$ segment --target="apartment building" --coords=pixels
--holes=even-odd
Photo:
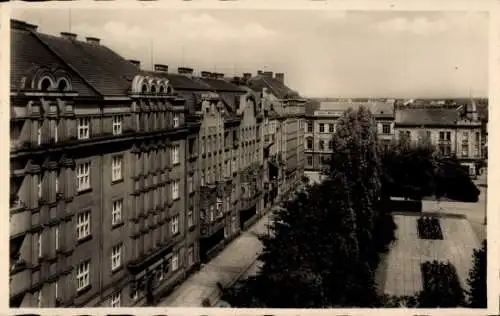
[[[140,69],[101,44],[97,38],[78,39],[76,34],[64,33],[59,37],[38,33],[36,26],[13,20],[11,24],[11,102],[10,249],[11,259],[10,282],[10,306],[125,306],[142,305],[153,296],[167,290],[180,281],[197,262],[197,230],[190,230],[196,223],[196,214],[186,212],[186,178],[192,165],[185,162],[196,158],[196,154],[186,155],[197,143],[199,123],[186,120],[185,100],[173,95],[173,88],[166,78],[141,73]],[[194,218],[192,226],[189,216]]]
[[[401,108],[397,109],[395,119],[396,139],[400,140],[405,139],[415,142],[425,139],[429,140],[436,148],[440,154],[445,156],[454,155],[459,159],[462,165],[468,169],[471,175],[476,175],[476,163],[483,159],[483,146],[484,140],[482,134],[483,124],[479,118],[475,100],[471,100],[464,109],[448,108]]]
[[[153,70],[143,70],[139,61],[125,59],[105,46],[95,37],[80,39],[76,34],[64,32],[57,36],[38,33],[37,26],[21,21],[11,20],[11,99],[10,250],[11,258],[10,281],[10,303],[12,307],[140,306],[153,304],[155,299],[169,292],[199,266],[200,262],[210,259],[232,239],[262,215],[278,193],[284,193],[287,171],[292,179],[299,179],[303,168],[300,124],[302,100],[281,82],[274,82],[265,89],[248,86],[250,77],[226,79],[221,73],[203,72],[196,77],[192,68],[181,67],[171,74],[167,65],[156,64]]]
[[[318,109],[314,110],[312,115],[308,115],[304,130],[305,134],[305,144],[304,144],[306,159],[305,167],[307,171],[313,171],[318,172],[327,167],[327,161],[332,153],[333,148],[332,135],[336,130],[336,121],[342,116],[344,112],[350,108],[357,109],[362,106],[370,110],[376,120],[378,136],[379,140],[383,146],[389,146],[394,136],[394,100],[348,99],[331,99],[321,101]]]
[[[274,194],[279,195],[285,194],[296,188],[299,184],[304,173],[304,166],[305,158],[303,146],[304,139],[303,128],[305,121],[305,99],[301,98],[299,94],[285,85],[285,78],[283,73],[278,73],[274,74],[270,71],[263,72],[259,70],[256,76],[249,78],[247,73],[246,85],[253,90],[261,94],[263,107],[267,114],[268,134],[270,136],[274,134],[274,141],[268,144],[270,166],[272,175],[270,175],[271,182],[268,186]]]

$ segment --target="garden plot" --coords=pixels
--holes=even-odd
[[[387,270],[384,274],[386,279],[382,281],[383,287],[383,293],[391,295],[413,295],[423,289],[422,281],[421,264],[427,261],[436,260],[453,264],[458,275],[461,286],[467,290],[466,282],[472,263],[473,250],[480,246],[470,224],[466,219],[458,217],[443,216],[439,218],[439,226],[443,239],[421,239],[419,235],[418,215],[394,215],[394,219],[398,227],[396,233],[397,238],[387,256],[385,266]],[[432,221],[424,226],[433,227],[427,230],[432,232],[433,236],[436,232],[436,222]]]

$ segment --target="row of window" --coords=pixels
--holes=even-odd
[[[308,149],[312,150],[314,146],[313,138],[309,137],[307,139],[306,147],[307,145],[306,149]],[[318,144],[319,146],[319,150],[325,150],[325,146],[327,142],[328,141],[322,140],[320,140]],[[329,150],[333,150],[333,141],[331,140],[329,141],[328,142],[328,148]]]

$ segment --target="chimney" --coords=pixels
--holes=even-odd
[[[250,73],[243,73],[243,79],[244,81],[248,81],[252,76],[252,74]]]
[[[267,71],[263,73],[264,76],[269,78],[273,78],[273,72],[271,71]]]
[[[11,27],[12,29],[16,29],[34,32],[36,32],[38,27],[37,25],[30,24],[26,22],[14,19],[11,19]]]
[[[62,32],[60,33],[61,37],[62,37],[69,40],[76,40],[77,38],[77,34],[68,32]]]
[[[181,74],[191,75],[193,74],[193,70],[192,68],[184,67],[178,67],[178,73]]]
[[[97,45],[101,44],[100,43],[100,39],[95,37],[86,37],[86,39],[87,43]]]
[[[139,62],[141,61],[135,60],[129,60],[129,62],[136,66],[138,68],[140,68],[141,63]]]
[[[215,73],[215,78],[219,79],[223,79],[224,78],[224,74],[222,73]]]
[[[168,66],[163,64],[155,64],[154,67],[154,71],[159,72],[163,72],[167,73],[168,71]]]
[[[262,70],[258,70],[257,73],[259,75],[263,75],[263,71]]]
[[[238,85],[239,85],[243,82],[241,82],[242,80],[243,79],[237,76],[234,76],[232,80],[232,83]]]
[[[201,77],[204,78],[210,78],[211,76],[211,72],[207,71],[201,71]]]
[[[282,83],[283,85],[284,83],[284,73],[276,73],[275,75],[275,79]]]

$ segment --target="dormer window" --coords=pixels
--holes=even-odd
[[[160,86],[159,91],[160,94],[162,94],[166,91],[165,90],[164,86]]]
[[[151,89],[151,93],[154,93],[152,94],[156,93],[156,86],[152,86]]]
[[[43,91],[48,91],[52,85],[52,80],[50,78],[46,77],[40,81],[40,90]]]
[[[147,85],[145,83],[144,85],[143,83],[142,88],[141,90],[143,94],[147,93],[148,91]]]
[[[69,84],[67,80],[65,79],[60,79],[57,86],[59,91],[65,91],[69,90]]]

